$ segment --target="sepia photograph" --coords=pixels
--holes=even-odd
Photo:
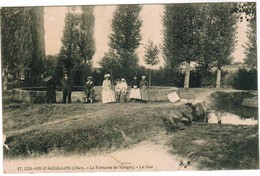
[[[206,171],[259,170],[258,72],[257,59],[257,2],[185,2],[173,1],[169,3],[84,4],[32,6],[0,6],[1,28],[1,54],[2,138],[3,174],[54,173],[68,173],[125,172],[129,173],[163,171]]]

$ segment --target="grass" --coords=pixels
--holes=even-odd
[[[164,146],[165,142],[162,138],[166,139],[168,145],[173,153],[197,162],[200,169],[205,170],[218,169],[258,169],[259,165],[258,126],[242,126],[228,125],[208,124],[196,123],[181,130],[173,132],[166,132],[167,128],[163,122],[161,117],[170,115],[172,111],[177,111],[181,108],[184,113],[185,107],[176,107],[169,103],[165,103],[157,102],[144,104],[138,103],[104,104],[99,103],[89,104],[76,103],[63,105],[64,104],[34,104],[24,103],[12,100],[10,94],[4,92],[3,97],[3,128],[4,132],[7,136],[7,143],[12,150],[10,151],[4,150],[4,158],[31,157],[35,157],[48,154],[62,155],[108,152],[126,148],[145,140],[154,140]],[[201,90],[194,90],[197,92]]]
[[[142,105],[133,103],[121,104],[84,104],[76,103],[67,105],[57,104],[53,105],[43,104],[32,104],[22,109],[19,107],[11,108],[6,105],[4,112],[4,131],[7,135],[7,141],[12,151],[5,153],[5,157],[10,157],[38,155],[46,154],[55,151],[59,151],[66,154],[81,153],[100,151],[109,151],[125,147],[149,138],[157,133],[159,128],[162,130],[163,125],[158,115],[162,109],[168,109],[171,104],[162,105],[165,107],[158,107],[157,104]]]
[[[259,169],[258,127],[259,126],[247,126],[221,125],[221,126],[214,124],[194,124],[192,127],[188,128],[184,131],[179,131],[175,133],[170,137],[171,139],[168,145],[173,149],[172,152],[188,158],[190,160],[195,160],[199,165],[200,169],[204,170],[243,169]]]

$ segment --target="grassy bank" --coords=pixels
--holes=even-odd
[[[192,127],[188,128],[184,131],[179,131],[173,134],[169,137],[169,141],[168,145],[172,148],[172,152],[179,155],[185,157],[192,162],[193,160],[199,163],[199,169],[205,170],[240,169],[255,169],[259,168],[258,128],[258,126],[251,126],[223,125],[219,126],[218,124],[194,124]]]
[[[258,126],[243,126],[227,125],[209,124],[195,123],[180,130],[173,132],[166,132],[166,125],[162,122],[161,117],[167,115],[171,112],[180,108],[174,106],[170,103],[163,103],[157,102],[144,104],[138,103],[104,104],[99,103],[91,104],[85,104],[77,103],[62,105],[64,104],[31,104],[13,101],[10,94],[3,94],[3,128],[4,132],[7,136],[7,143],[11,149],[10,151],[4,150],[4,158],[30,157],[34,157],[47,154],[62,155],[109,152],[127,148],[145,140],[149,141],[152,140],[164,145],[167,140],[167,146],[170,147],[172,153],[179,155],[197,163],[200,168],[204,170],[215,169],[257,169],[259,166]]]

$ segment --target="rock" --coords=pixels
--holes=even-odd
[[[206,117],[207,111],[205,104],[205,101],[203,100],[194,100],[191,105],[191,106],[193,109],[193,121],[204,121],[205,117]]]
[[[169,101],[173,103],[179,101],[180,99],[180,98],[176,91],[173,92],[167,95],[167,97],[169,100]]]
[[[181,104],[173,106],[172,110],[163,115],[161,118],[166,127],[166,130],[169,131],[175,131],[183,128],[184,126],[191,125],[193,121],[199,121],[203,122],[206,116],[206,112],[205,101],[201,100],[194,100],[185,104]]]
[[[244,98],[242,102],[242,106],[252,107],[257,108],[258,106],[258,97],[256,96],[249,98]]]

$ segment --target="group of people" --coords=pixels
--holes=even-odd
[[[118,79],[116,81],[115,91],[112,90],[112,87],[110,79],[110,74],[105,74],[103,83],[102,88],[102,103],[109,103],[127,101],[128,87],[128,86],[125,79],[126,78]],[[134,102],[148,102],[149,100],[149,90],[148,81],[147,81],[145,76],[142,76],[142,79],[139,83],[139,81],[135,75],[134,78],[132,82],[131,83],[131,88],[129,94],[129,99]]]
[[[66,102],[71,103],[71,96],[73,83],[71,79],[70,80],[67,73],[65,73],[63,78],[61,80],[61,85],[63,94],[62,101],[65,105]],[[46,103],[56,103],[56,91],[57,89],[56,84],[52,76],[49,76],[47,81],[46,84],[47,91],[46,92]]]
[[[112,84],[110,78],[110,74],[105,74],[102,86],[102,90],[101,94],[102,98],[102,104],[108,103],[121,102],[126,102],[128,93],[129,95],[129,99],[133,102],[149,102],[149,86],[145,76],[143,76],[140,82],[135,75],[131,83],[131,88],[129,92],[128,91],[128,85],[125,78],[119,79],[116,80],[116,85],[113,91]],[[73,82],[69,78],[67,73],[65,73],[63,78],[61,79],[62,95],[63,93],[62,100],[63,103],[71,103],[71,97]],[[56,92],[57,88],[55,82],[51,75],[46,82],[47,91],[46,94],[46,103],[56,103]],[[85,92],[84,103],[94,103],[94,94],[95,96],[93,77],[89,76],[85,84]]]

